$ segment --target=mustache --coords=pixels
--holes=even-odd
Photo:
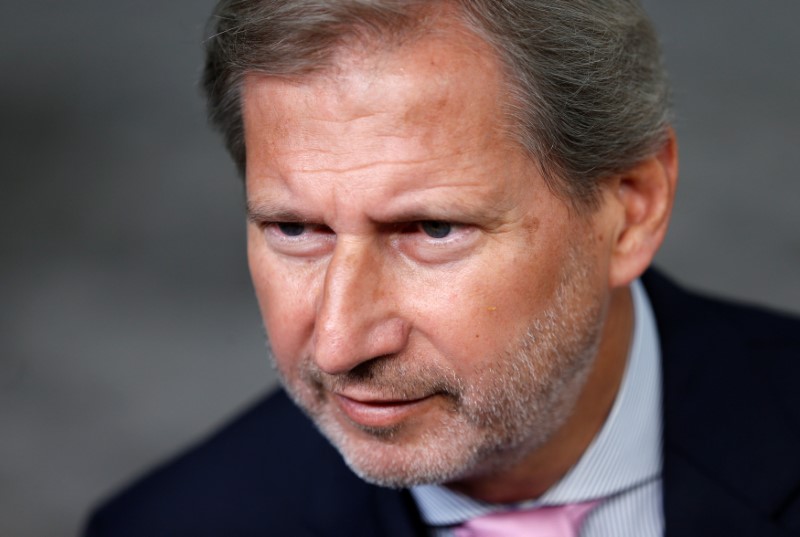
[[[427,363],[415,357],[404,357],[392,355],[386,355],[370,359],[345,372],[337,374],[328,374],[317,367],[312,357],[304,359],[301,368],[301,376],[320,393],[325,392],[343,392],[354,388],[365,389],[387,398],[398,399],[418,399],[432,395],[443,395],[458,400],[463,392],[463,382],[454,371],[436,364]]]

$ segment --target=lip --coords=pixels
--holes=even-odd
[[[365,427],[378,428],[387,428],[397,425],[419,411],[432,399],[433,395],[423,397],[418,399],[400,400],[363,397],[355,397],[334,393],[334,399],[341,410],[352,422]]]

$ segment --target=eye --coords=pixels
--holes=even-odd
[[[276,224],[281,233],[289,237],[296,237],[302,235],[306,231],[306,227],[303,223],[289,222],[280,222]]]
[[[328,254],[335,243],[336,236],[329,227],[319,224],[294,221],[270,221],[257,223],[267,247],[274,252],[285,256],[297,258],[315,258]]]
[[[458,260],[468,256],[477,246],[481,237],[480,228],[474,225],[444,220],[415,220],[402,225],[393,240],[395,247],[399,250],[408,258],[426,264],[440,264]]]
[[[452,226],[450,223],[442,221],[423,221],[419,224],[421,230],[431,238],[440,239],[447,237],[452,232]]]

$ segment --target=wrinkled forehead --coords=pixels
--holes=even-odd
[[[394,207],[425,195],[427,206],[444,197],[452,200],[469,194],[472,204],[497,205],[508,201],[507,192],[522,185],[522,179],[530,174],[528,157],[506,132],[501,118],[499,69],[492,57],[474,48],[479,45],[431,36],[390,51],[366,51],[356,48],[348,56],[343,54],[337,70],[291,79],[254,75],[247,79],[243,95],[248,194],[251,199],[288,197],[290,192],[307,206],[320,205],[322,197],[340,208],[358,206],[375,216],[378,206]]]
[[[243,89],[243,108],[246,132],[259,123],[283,132],[284,138],[303,139],[297,134],[309,129],[310,120],[316,129],[329,124],[339,128],[348,124],[364,135],[363,126],[372,122],[376,127],[374,137],[416,135],[425,128],[430,143],[454,147],[460,143],[465,151],[479,149],[491,139],[501,138],[506,131],[503,121],[501,71],[487,45],[473,35],[458,32],[458,40],[443,32],[424,36],[402,46],[388,49],[352,45],[338,51],[335,68],[295,77],[276,77],[254,74],[247,76]],[[347,145],[346,128],[341,142]]]

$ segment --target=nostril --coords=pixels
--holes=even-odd
[[[352,349],[348,349],[338,330],[323,326],[315,335],[313,348],[316,365],[324,372],[330,374],[336,374],[344,372],[352,368],[352,363],[353,359],[348,357],[348,353],[352,353]]]
[[[374,315],[362,318],[345,326],[331,324],[320,325],[313,340],[314,361],[319,369],[329,374],[340,374],[346,372],[356,373],[362,371],[361,366],[377,359],[396,355],[403,351],[407,344],[409,330],[406,322],[390,313],[378,313],[373,310]]]

